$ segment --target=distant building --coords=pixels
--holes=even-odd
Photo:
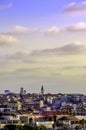
[[[10,92],[10,90],[5,90],[4,92],[5,94],[9,94]]]
[[[8,107],[14,110],[22,110],[22,103],[18,101],[11,101],[9,102],[8,103]]]
[[[20,95],[25,95],[26,93],[26,89],[25,91],[23,87],[21,87],[20,90]]]
[[[52,127],[54,123],[54,121],[37,121],[36,124],[37,126],[41,126],[42,125],[52,130]]]

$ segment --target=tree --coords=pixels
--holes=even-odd
[[[81,121],[80,119],[80,124],[82,124],[82,126],[85,130],[85,120],[83,118]]]
[[[36,126],[36,130],[47,130],[46,126],[42,125],[41,125],[37,127]]]
[[[24,125],[23,128],[23,130],[35,130],[35,127],[34,127],[30,125]]]
[[[17,125],[16,128],[16,130],[23,130],[23,126],[21,125]]]
[[[23,126],[21,125],[6,125],[4,128],[4,130],[23,130]]]
[[[29,125],[32,125],[33,127],[33,118],[29,118]]]
[[[6,130],[15,130],[16,129],[16,125],[7,125],[3,128]]]
[[[77,126],[76,125],[75,130],[79,130],[79,126]]]
[[[53,130],[55,129],[55,124],[56,123],[52,124],[52,126]]]

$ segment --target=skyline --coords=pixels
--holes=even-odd
[[[0,0],[0,58],[0,93],[7,89],[15,92],[19,91],[20,87],[24,87],[28,92],[39,92],[42,84],[44,85],[45,92],[60,93],[58,92],[65,93],[84,93],[85,95],[86,89],[86,60],[85,62],[86,54],[86,36],[85,38],[86,30],[86,1],[78,0],[64,0],[60,1],[54,0],[48,0],[44,1],[36,0]]]

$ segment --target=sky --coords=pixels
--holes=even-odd
[[[22,86],[27,92],[32,93],[40,93],[41,87],[43,83],[45,93],[81,93],[86,94],[86,0],[0,0],[0,93],[4,93],[4,90],[9,90],[12,92],[19,92]]]

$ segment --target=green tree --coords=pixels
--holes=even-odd
[[[37,127],[36,126],[36,130],[47,130],[46,126],[42,125],[41,125]]]
[[[16,128],[16,130],[23,130],[23,126],[21,125],[17,125]]]
[[[15,130],[16,129],[16,125],[7,125],[3,128],[6,130]]]
[[[23,128],[23,130],[35,130],[35,127],[34,127],[30,125],[24,125]]]
[[[4,128],[4,130],[23,130],[23,126],[21,125],[6,125]]]

